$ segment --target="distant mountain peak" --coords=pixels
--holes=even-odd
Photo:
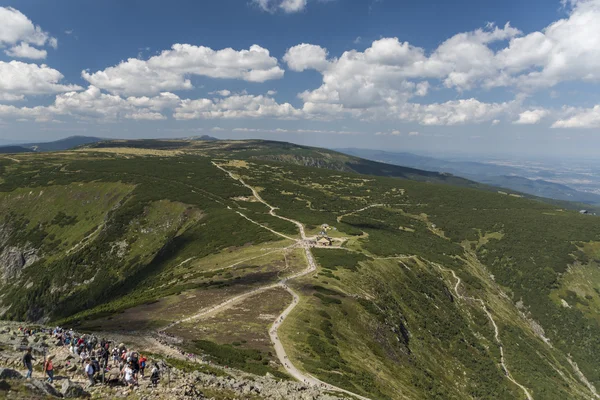
[[[194,140],[211,141],[217,141],[221,139],[207,135],[202,135],[200,136],[194,136],[186,138],[188,140]]]

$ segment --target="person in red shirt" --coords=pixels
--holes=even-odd
[[[53,377],[54,373],[53,368],[52,357],[49,357],[46,361],[44,365],[44,370],[48,376],[48,380],[46,380],[50,383],[53,383]]]
[[[140,372],[142,377],[144,377],[144,371],[146,366],[147,360],[147,359],[145,356],[141,355],[139,360]]]

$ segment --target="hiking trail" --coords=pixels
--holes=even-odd
[[[463,300],[469,300],[477,302],[480,304],[494,328],[494,336],[500,351],[500,363],[507,378],[509,380],[523,391],[528,400],[534,400],[528,389],[513,378],[506,364],[505,359],[502,341],[500,340],[499,333],[499,329],[491,313],[482,299],[465,296],[460,294],[458,289],[462,282],[461,278],[456,275],[455,271],[443,267],[434,263],[437,268],[443,271],[450,271],[456,281],[454,289],[456,296]]]
[[[290,293],[293,299],[291,304],[278,316],[269,330],[269,334],[279,360],[289,374],[299,381],[311,386],[316,386],[334,392],[343,393],[362,400],[370,400],[369,398],[359,395],[319,380],[311,375],[305,374],[298,370],[289,359],[278,335],[278,330],[288,316],[299,303],[299,295],[287,285],[288,281],[310,274],[317,270],[316,262],[311,251],[311,245],[306,236],[304,225],[300,221],[276,215],[277,208],[271,205],[263,199],[255,188],[249,185],[241,178],[212,161],[213,165],[224,172],[231,178],[239,182],[251,191],[257,200],[269,208],[269,215],[290,222],[297,226],[300,233],[300,239],[296,239],[272,229],[248,217],[239,211],[234,211],[250,221],[280,236],[296,242],[284,249],[303,248],[305,253],[307,268],[293,275],[284,278],[276,283],[257,288],[229,299],[216,305],[202,310],[198,313],[190,317],[176,321],[161,329],[159,334],[178,324],[214,314],[258,293],[277,287],[283,288]]]

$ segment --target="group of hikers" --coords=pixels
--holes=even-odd
[[[95,335],[80,335],[70,330],[66,330],[58,327],[49,332],[56,341],[56,345],[66,347],[76,358],[75,364],[80,363],[91,387],[100,381],[105,382],[105,374],[115,369],[119,371],[117,379],[122,379],[125,384],[130,387],[138,385],[138,380],[145,377],[145,373],[148,362],[148,358],[135,351],[129,349],[122,343],[116,346],[112,345],[112,342],[103,338],[99,340]],[[27,347],[22,360],[27,372],[26,378],[31,378],[33,369],[33,362],[37,359],[33,356],[32,347]],[[48,382],[52,383],[54,379],[53,355],[44,358],[43,370],[48,377]],[[159,382],[161,373],[158,363],[154,362],[152,367],[150,379],[153,386],[157,386]],[[36,331],[19,327],[20,332],[31,336]],[[110,380],[114,380],[115,376],[110,376]],[[72,361],[67,361],[68,366]]]

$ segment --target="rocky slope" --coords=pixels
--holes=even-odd
[[[17,323],[6,323],[0,323],[0,398],[15,399],[54,397],[77,398],[93,397],[106,399],[117,398],[156,399],[250,399],[333,400],[341,400],[345,397],[329,394],[317,387],[309,387],[301,383],[278,379],[271,376],[256,376],[232,369],[225,369],[207,365],[198,360],[193,361],[178,350],[169,352],[170,358],[163,354],[153,354],[150,359],[151,363],[157,362],[162,372],[161,382],[157,387],[153,387],[148,377],[141,379],[139,386],[129,390],[122,382],[111,379],[119,374],[118,368],[108,368],[104,379],[111,382],[89,386],[77,357],[68,351],[66,347],[58,346],[50,333],[38,333],[29,336],[19,332]],[[31,345],[35,358],[33,379],[25,379],[22,358],[24,348]],[[53,359],[55,371],[55,382],[50,385],[41,371],[41,366],[44,355]],[[45,327],[47,331],[51,332],[53,328]]]

